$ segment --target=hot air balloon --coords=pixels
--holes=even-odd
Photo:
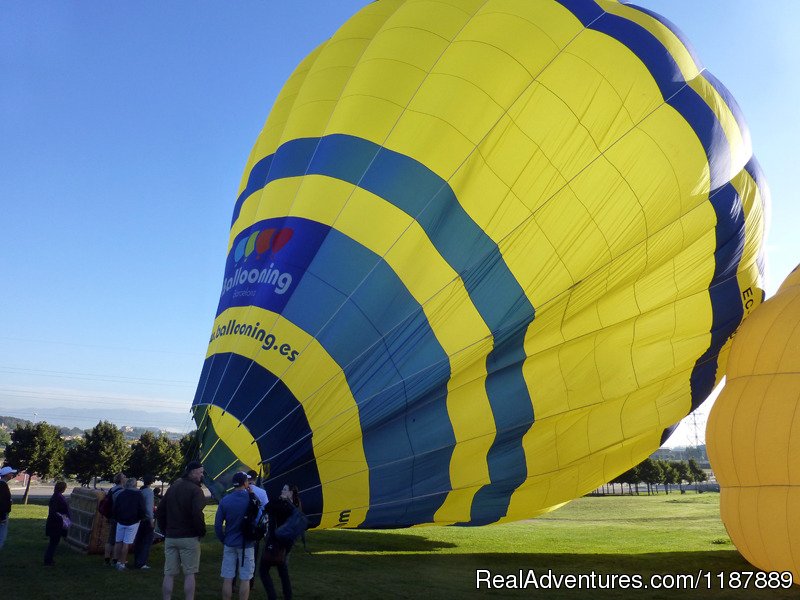
[[[766,193],[739,110],[726,89],[701,66],[672,24],[639,8],[608,1],[572,0],[381,0],[367,4],[300,64],[285,84],[247,161],[233,214],[221,296],[193,406],[208,483],[217,496],[230,486],[231,473],[246,467],[262,471],[272,495],[287,481],[298,484],[312,527],[380,528],[430,524],[487,524],[535,516],[597,487],[646,457],[678,421],[706,398],[721,376],[730,337],[746,313],[761,301],[760,253]]]
[[[762,571],[775,572],[772,582],[778,584],[777,575],[791,570],[794,582],[800,581],[800,267],[785,280],[778,292],[749,317],[736,334],[727,366],[725,387],[711,410],[707,427],[707,447],[711,464],[721,489],[720,505],[721,517],[733,542],[744,557]]]

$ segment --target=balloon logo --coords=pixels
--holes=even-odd
[[[464,0],[457,4],[380,0],[368,4],[299,65],[279,96],[250,157],[233,210],[229,253],[237,263],[254,250],[263,257],[257,265],[226,263],[226,279],[193,406],[208,483],[216,496],[225,493],[233,473],[245,467],[268,472],[267,491],[278,495],[284,483],[297,484],[313,527],[404,527],[419,524],[487,524],[536,516],[593,489],[650,455],[677,422],[705,399],[722,376],[732,333],[761,299],[761,252],[767,191],[738,108],[726,89],[702,68],[669,22],[631,5],[587,0]]]
[[[238,242],[234,251],[234,261],[237,263],[243,258],[249,257],[255,250],[258,255],[262,255],[268,251],[272,254],[276,254],[290,241],[293,236],[293,230],[290,228],[285,228],[278,230],[272,228],[261,231],[255,231]]]
[[[258,254],[262,254],[266,252],[270,247],[271,241],[273,236],[275,232],[275,229],[267,229],[259,233],[257,239],[256,246],[256,250]]]

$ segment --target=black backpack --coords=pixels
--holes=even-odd
[[[258,499],[252,492],[248,492],[248,502],[241,526],[244,544],[261,540],[265,536],[266,529],[258,518],[259,512],[261,507]]]

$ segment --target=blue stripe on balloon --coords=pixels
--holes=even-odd
[[[735,330],[743,315],[736,272],[742,257],[744,245],[744,223],[741,199],[730,184],[731,162],[729,143],[717,116],[701,97],[687,84],[673,57],[660,41],[643,27],[622,17],[607,13],[593,0],[557,0],[573,13],[586,27],[606,34],[628,47],[647,67],[657,84],[666,102],[680,113],[693,129],[706,153],[710,174],[710,200],[717,217],[716,231],[715,272],[709,287],[712,312],[711,342],[708,349],[697,362],[691,375],[692,407],[698,406],[712,390],[718,364],[718,355],[728,336]]]
[[[530,402],[526,403],[515,402],[514,395],[517,391],[516,381],[518,366],[522,364],[525,358],[524,345],[525,329],[521,329],[513,336],[496,346],[487,361],[487,395],[496,402],[492,406],[497,435],[489,451],[488,462],[493,466],[495,474],[502,474],[499,478],[492,477],[491,484],[482,486],[476,493],[472,503],[469,525],[481,525],[495,522],[507,513],[510,498],[513,493],[527,478],[527,463],[525,453],[520,441],[530,428],[534,420],[533,406]]]
[[[749,174],[756,184],[762,197],[762,203],[767,203],[769,200],[769,189],[762,169],[759,163],[755,157],[752,157],[745,166],[745,171]]]
[[[745,120],[744,116],[738,103],[730,92],[713,74],[706,70],[702,74],[703,78],[707,81],[722,99],[729,108],[740,131],[744,146],[748,153],[752,152],[749,128]]]
[[[770,196],[769,187],[766,181],[765,176],[759,163],[755,157],[752,157],[745,166],[745,170],[751,177],[754,181],[758,189],[762,210],[764,217],[764,221],[767,222],[769,218],[769,212]],[[763,279],[766,267],[765,262],[765,246],[762,244],[757,260],[757,266]],[[765,298],[765,291],[762,289],[762,303]],[[763,236],[765,232],[762,230],[761,235]]]
[[[273,155],[271,155],[261,160],[251,169],[245,189],[239,195],[235,203],[231,225],[232,226],[238,218],[243,204],[246,199],[256,191],[263,188],[269,176],[272,164]]]
[[[320,138],[292,140],[282,145],[273,157],[267,157],[254,166],[246,188],[252,193],[277,178],[315,174],[350,182],[386,200],[416,219],[440,254],[462,278],[471,300],[494,336],[495,348],[487,358],[486,388],[491,408],[498,426],[498,434],[487,456],[490,481],[485,492],[476,495],[473,511],[484,522],[494,522],[506,514],[511,493],[526,479],[527,471],[521,439],[533,423],[533,410],[529,392],[522,373],[524,358],[524,332],[534,317],[534,308],[506,264],[497,246],[464,210],[448,183],[420,162],[366,140],[348,135],[337,134]],[[507,413],[518,415],[517,420],[504,431]],[[266,161],[272,161],[267,177],[263,177]],[[368,518],[365,526],[378,520]],[[504,364],[502,370],[492,365]],[[491,496],[492,502],[484,502]]]
[[[363,527],[386,526],[396,527],[431,521],[450,489],[449,464],[455,439],[446,404],[446,382],[450,375],[449,359],[434,334],[421,307],[394,272],[380,257],[336,230],[331,229],[281,314],[314,337],[343,369],[350,389],[356,401],[370,480],[370,506]]]
[[[680,41],[689,53],[698,70],[702,70],[703,66],[692,44],[680,29],[673,23],[662,15],[643,7],[625,2],[622,2],[628,7],[634,9],[647,15],[654,19],[669,29]]]
[[[698,407],[713,390],[716,380],[719,353],[726,341],[734,332],[744,316],[737,276],[737,271],[744,248],[745,220],[740,198],[733,184],[726,184],[710,198],[717,216],[715,263],[715,270],[709,289],[713,310],[710,346],[696,363],[691,376],[692,410]]]

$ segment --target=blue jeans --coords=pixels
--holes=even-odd
[[[153,528],[149,519],[141,520],[134,545],[134,567],[139,568],[147,564],[151,547],[153,542],[154,536]]]
[[[4,546],[7,535],[8,527],[8,518],[6,520],[0,523],[0,550]]]

